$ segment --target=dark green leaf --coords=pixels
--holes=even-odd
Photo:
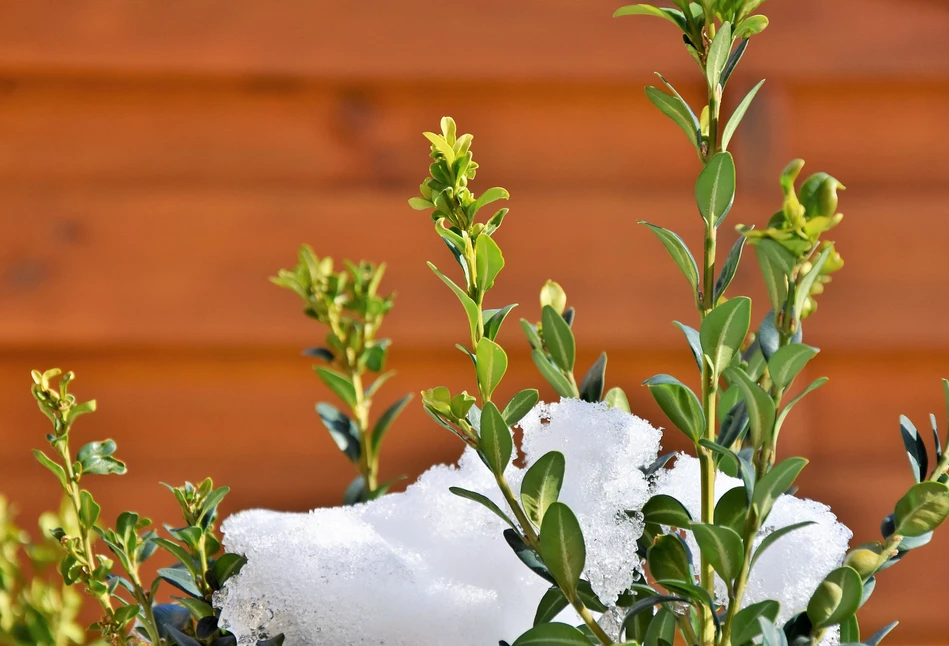
[[[414,396],[410,393],[394,403],[379,417],[374,427],[371,441],[373,454],[378,454],[382,440],[393,422],[413,397]]]
[[[493,402],[488,402],[482,411],[480,432],[481,440],[479,448],[489,467],[495,475],[501,476],[509,464],[513,453],[513,441],[511,432],[500,412]]]
[[[644,382],[660,407],[676,427],[685,433],[693,442],[697,442],[704,432],[705,416],[702,407],[694,393],[687,387],[676,379],[668,375],[657,375]]]
[[[775,600],[768,600],[749,605],[738,612],[734,617],[732,629],[732,644],[744,644],[749,643],[761,634],[761,625],[758,618],[764,618],[771,622],[776,621],[781,605]]]
[[[817,389],[826,383],[829,380],[825,377],[816,380],[790,401],[787,403],[778,416],[776,424],[776,428],[780,428],[793,407],[809,393]]]
[[[754,382],[739,368],[729,368],[725,373],[726,378],[732,383],[734,387],[739,389],[746,405],[749,419],[751,443],[755,448],[760,447],[771,440],[772,434],[776,419],[776,414],[774,402],[770,395]]]
[[[541,557],[559,586],[569,595],[575,592],[585,563],[586,553],[582,531],[575,515],[564,503],[554,502],[547,508],[541,528],[540,543]]]
[[[736,240],[729,252],[723,265],[719,276],[715,284],[713,295],[713,304],[717,304],[733,280],[739,265],[744,246],[747,238],[741,234]]]
[[[768,368],[772,381],[779,390],[783,390],[788,387],[808,363],[820,350],[800,343],[794,343],[780,348],[768,359]]]
[[[699,332],[693,328],[677,321],[672,322],[682,331],[685,336],[699,371],[702,372],[703,355]]]
[[[563,375],[556,366],[551,363],[544,353],[539,350],[532,351],[532,359],[544,378],[554,389],[561,397],[574,397],[575,393],[569,381]]]
[[[704,355],[712,369],[716,378],[728,367],[736,353],[740,352],[741,345],[749,332],[751,317],[751,300],[746,297],[736,297],[725,302],[711,310],[701,323],[700,340]]]
[[[484,336],[492,340],[495,340],[500,330],[502,324],[511,310],[518,305],[512,304],[499,309],[483,310],[484,328]]]
[[[93,527],[98,519],[101,509],[92,497],[91,493],[86,490],[80,490],[80,505],[79,516],[82,526],[90,528]]]
[[[360,437],[361,433],[356,423],[350,418],[328,403],[321,402],[316,405],[316,410],[322,422],[341,451],[354,463],[358,463],[361,455]]]
[[[665,534],[657,537],[648,552],[647,559],[650,573],[656,580],[672,580],[692,582],[694,578],[691,557],[684,541],[676,534]]]
[[[569,602],[559,587],[552,587],[543,596],[538,606],[533,623],[534,626],[541,624],[550,622],[565,609],[569,606]]]
[[[543,623],[533,627],[518,638],[511,646],[591,646],[591,642],[584,634],[574,627],[561,623]]]
[[[727,60],[721,75],[720,83],[723,89],[726,87],[727,83],[737,66],[743,56],[748,44],[747,39],[740,41],[738,46],[732,51]],[[738,41],[740,37],[737,33],[733,35],[733,41]],[[723,150],[726,148],[723,145]]]
[[[174,640],[175,644],[178,646],[203,646],[197,640],[183,633],[172,625],[166,625],[165,628],[169,637]]]
[[[511,528],[516,529],[516,525],[509,517],[506,513],[502,511],[498,505],[482,494],[458,487],[450,487],[449,491],[458,496],[481,504],[508,524]]]
[[[795,480],[808,461],[800,457],[791,457],[775,465],[773,469],[762,477],[755,485],[753,503],[759,508],[759,520],[763,522],[769,513],[775,500],[792,486]]]
[[[901,434],[906,451],[916,482],[920,482],[926,478],[928,473],[928,453],[924,441],[911,421],[906,416],[900,415],[900,426]]]
[[[473,338],[476,338],[479,316],[479,308],[466,292],[459,287],[450,279],[437,269],[433,264],[429,262],[428,266],[452,291],[462,304],[468,320],[470,333]]]
[[[186,593],[198,599],[203,599],[203,595],[198,588],[193,577],[186,569],[177,567],[170,567],[158,569],[158,576],[163,580]]]
[[[757,560],[764,552],[767,548],[771,546],[781,538],[786,535],[798,529],[814,524],[814,521],[805,521],[783,527],[772,532],[765,537],[755,551],[751,563],[753,566]]]
[[[730,153],[720,152],[713,157],[702,170],[696,183],[695,190],[696,198],[699,209],[704,219],[718,227],[730,211],[734,200],[736,187],[736,171],[734,161]]]
[[[673,232],[669,230],[642,220],[638,223],[648,227],[652,230],[666,249],[680,270],[687,279],[693,290],[693,294],[697,296],[698,288],[698,270],[695,260],[682,238]]]
[[[539,399],[539,392],[535,389],[526,389],[519,392],[511,399],[502,412],[502,415],[509,426],[514,426],[521,421],[526,414],[535,406]]]
[[[693,519],[683,504],[673,497],[665,494],[656,494],[651,497],[644,506],[642,510],[645,522],[651,522],[683,529],[690,529]]]
[[[897,534],[911,538],[920,536],[934,530],[949,517],[949,485],[939,482],[925,481],[915,484],[898,502],[895,509],[895,530]]]
[[[730,582],[737,578],[744,560],[744,550],[741,537],[732,529],[709,524],[694,523],[691,528],[698,544],[707,561],[726,582]]]
[[[332,369],[320,366],[315,368],[315,371],[318,376],[345,404],[351,408],[355,407],[356,403],[356,392],[351,381],[343,375]]]
[[[579,389],[579,394],[581,400],[593,403],[599,402],[603,395],[605,388],[605,375],[607,363],[607,355],[605,352],[600,355],[598,359],[588,371],[582,380]]]
[[[859,608],[863,593],[863,585],[860,575],[852,568],[845,566],[835,570],[828,574],[818,587],[808,604],[807,615],[814,627],[826,627],[838,624],[854,614]]]
[[[738,126],[755,96],[765,81],[762,80],[748,93],[737,107],[725,126],[722,136],[722,149],[726,150]]]
[[[527,516],[536,526],[540,527],[547,509],[558,499],[563,481],[565,469],[565,459],[563,454],[557,451],[552,451],[545,454],[534,463],[526,472],[522,483],[520,497]]]
[[[788,278],[792,273],[795,261],[791,253],[777,242],[768,238],[755,242],[755,250],[758,258],[773,311],[777,312],[783,309],[788,293]]]
[[[507,529],[502,533],[505,539],[518,558],[532,571],[545,580],[552,584],[556,584],[556,581],[538,553],[524,542],[519,533],[513,529]]]
[[[652,86],[648,86],[645,90],[647,97],[659,110],[673,121],[687,136],[695,149],[699,150],[700,129],[698,120],[688,105],[679,97],[670,95]]]
[[[555,364],[562,370],[566,372],[572,371],[575,363],[576,350],[574,337],[569,325],[559,313],[547,304],[542,310],[542,327],[544,344]]]
[[[651,646],[673,646],[675,638],[676,623],[676,619],[672,612],[663,607],[660,607],[648,627],[645,638],[645,643]]]
[[[716,525],[729,528],[740,534],[744,533],[748,508],[747,490],[743,487],[735,487],[723,494],[716,504],[714,511],[714,521]]]
[[[99,442],[91,442],[83,446],[77,454],[77,460],[81,462],[88,460],[90,458],[97,456],[101,457],[113,455],[117,447],[115,442],[110,439]]]
[[[219,587],[221,586],[230,578],[240,572],[241,568],[247,563],[247,559],[241,555],[230,553],[226,553],[216,559],[211,569]]]
[[[42,450],[34,449],[32,452],[37,461],[55,475],[63,488],[66,489],[68,481],[66,473],[63,467],[49,458]]]
[[[357,504],[366,501],[368,494],[365,480],[362,475],[359,475],[349,484],[344,492],[343,501],[343,505],[348,506]]]

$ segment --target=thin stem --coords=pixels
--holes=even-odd
[[[574,608],[587,626],[591,631],[603,645],[611,645],[615,643],[605,632],[594,619],[589,610],[580,600],[579,597],[574,594],[570,600]]]
[[[350,379],[355,391],[355,404],[352,409],[360,431],[361,458],[360,463],[360,471],[366,484],[367,493],[373,492],[377,487],[377,470],[374,456],[372,452],[371,434],[369,428],[369,411],[360,373],[358,367],[351,362],[349,365]]]
[[[143,588],[136,564],[129,569],[128,573],[135,591],[134,596],[141,608],[145,618],[144,627],[149,637],[149,641],[154,645],[161,645],[160,636],[154,616],[152,605],[147,592]],[[132,559],[134,555],[129,554]]]

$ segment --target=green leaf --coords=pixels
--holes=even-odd
[[[697,296],[698,288],[698,269],[694,258],[683,240],[676,234],[669,230],[645,221],[640,220],[639,223],[649,227],[656,235],[662,243],[680,270],[689,282],[693,290],[693,294]]]
[[[763,239],[755,243],[755,250],[764,279],[765,284],[773,311],[777,312],[783,309],[788,293],[788,278],[792,273],[795,261],[791,253],[776,241],[768,239]]]
[[[738,297],[729,300],[711,310],[702,322],[700,330],[700,342],[706,359],[711,368],[716,379],[729,365],[736,354],[740,352],[741,346],[749,331],[751,319],[751,300],[746,297]]]
[[[672,580],[690,582],[694,582],[694,577],[690,554],[682,538],[676,534],[664,534],[657,537],[647,553],[647,558],[650,574],[657,580]]]
[[[581,528],[575,515],[564,503],[554,502],[547,509],[541,526],[540,545],[540,555],[558,584],[569,596],[575,594],[581,573],[585,565],[586,551]]]
[[[533,627],[518,638],[511,646],[591,646],[590,640],[576,628],[562,623],[543,623]]]
[[[532,358],[536,366],[546,380],[561,397],[570,398],[576,396],[572,386],[555,365],[553,365],[543,352],[535,349],[532,353]]]
[[[821,582],[808,604],[807,615],[813,625],[818,628],[833,626],[840,623],[854,614],[859,608],[863,593],[863,585],[860,575],[852,568],[845,566],[833,571]]]
[[[709,524],[695,523],[691,528],[698,544],[702,552],[718,574],[727,582],[731,582],[738,577],[744,560],[744,550],[741,537],[732,529]]]
[[[747,18],[738,24],[734,36],[735,39],[747,39],[762,32],[768,26],[769,22],[768,18],[763,15],[755,15]]]
[[[679,12],[674,10],[658,8],[654,6],[645,4],[635,4],[621,7],[614,12],[613,17],[619,17],[633,15],[644,15],[658,17],[670,22],[680,28],[685,17]],[[682,20],[678,20],[673,16],[673,12],[682,17]]]
[[[513,452],[513,439],[509,428],[500,412],[493,402],[488,402],[482,411],[480,432],[481,438],[480,449],[489,467],[495,475],[500,476],[510,463]]]
[[[841,624],[840,629],[840,640],[842,644],[856,644],[860,643],[860,635],[859,622],[856,615],[852,615]]]
[[[898,502],[895,509],[896,533],[906,537],[917,537],[934,530],[949,517],[949,486],[944,483],[931,481],[925,481],[915,484]]]
[[[500,249],[491,237],[486,235],[479,235],[475,245],[476,273],[476,285],[480,293],[484,294],[493,287],[496,278],[504,265],[504,259]]]
[[[876,646],[900,623],[897,621],[888,624],[879,630],[866,640],[866,646]]]
[[[479,316],[479,308],[466,292],[459,287],[450,279],[438,270],[433,264],[429,262],[428,266],[452,291],[462,304],[469,322],[469,326],[472,338],[476,338]]]
[[[569,372],[573,370],[576,356],[575,339],[568,323],[564,320],[563,316],[557,313],[549,304],[542,308],[542,323],[543,341],[554,362],[562,371]]]
[[[102,508],[96,503],[91,494],[85,490],[80,490],[80,505],[79,518],[83,527],[89,528],[94,527]]]
[[[203,595],[198,588],[192,575],[186,569],[173,567],[162,568],[157,571],[158,576],[163,580],[182,591],[198,599],[203,599]]]
[[[631,412],[628,399],[624,391],[619,387],[614,387],[609,390],[604,397],[604,401],[609,408],[616,408],[630,414]]]
[[[774,622],[769,621],[764,618],[759,618],[759,622],[761,627],[762,639],[762,646],[788,646],[788,641],[783,630],[775,626]]]
[[[455,495],[478,503],[485,507],[504,521],[512,528],[516,530],[517,528],[515,524],[505,512],[501,510],[499,506],[482,494],[458,487],[449,487],[449,491]]]
[[[664,607],[660,607],[651,621],[645,635],[645,643],[651,646],[673,646],[675,638],[676,624],[676,619],[674,614]]]
[[[518,304],[512,304],[499,309],[483,310],[484,330],[484,335],[490,339],[495,340],[500,330],[501,326],[508,314]]]
[[[421,197],[413,197],[408,200],[409,206],[415,210],[426,210],[434,207],[433,203],[426,199]]]
[[[764,618],[771,622],[775,622],[780,610],[780,604],[773,600],[768,600],[749,605],[738,612],[733,619],[732,632],[732,644],[745,644],[751,642],[762,633],[759,618]]]
[[[64,468],[49,458],[42,450],[34,449],[32,452],[36,460],[56,476],[61,485],[65,489],[67,486],[68,480]]]
[[[361,448],[360,441],[361,433],[356,423],[350,418],[328,403],[321,402],[316,405],[316,410],[322,422],[339,448],[354,464],[359,462],[361,455]]]
[[[782,537],[798,529],[814,524],[814,521],[805,521],[783,527],[772,532],[765,537],[755,551],[751,562],[752,568],[758,558],[762,555],[767,548],[771,546]]]
[[[740,391],[745,402],[749,418],[750,434],[752,445],[757,448],[771,441],[776,419],[776,412],[774,402],[770,395],[749,377],[739,368],[729,368],[725,373],[726,378]]]
[[[726,152],[720,152],[713,156],[700,173],[695,188],[696,201],[699,209],[704,219],[718,227],[727,215],[731,208],[734,200],[736,187],[736,171],[734,161],[730,153]]]
[[[194,575],[200,574],[195,566],[195,560],[187,550],[178,544],[168,539],[159,537],[153,539],[155,544],[168,552],[187,568]]]
[[[819,388],[827,382],[829,378],[823,377],[816,380],[795,397],[783,408],[778,416],[775,428],[778,429],[782,426],[791,409],[809,393]]]
[[[444,137],[430,132],[424,132],[423,135],[432,143],[434,148],[445,157],[445,160],[449,166],[455,161],[455,155],[451,145],[447,141]]]
[[[700,138],[700,125],[695,115],[689,106],[678,96],[672,96],[653,86],[647,86],[645,90],[647,97],[659,110],[673,121],[686,134],[694,148],[698,151]]]
[[[927,478],[928,473],[928,452],[925,443],[912,422],[904,415],[900,415],[900,428],[903,441],[913,474],[916,482],[919,482]]]
[[[724,22],[720,27],[709,47],[706,65],[706,71],[709,89],[714,92],[720,83],[722,73],[732,48],[732,31],[730,22]]]
[[[315,371],[318,376],[345,404],[351,408],[356,407],[356,392],[351,381],[341,374],[329,368],[323,367],[316,367]]]
[[[473,219],[476,214],[482,207],[499,200],[505,200],[509,199],[510,195],[508,191],[501,187],[492,187],[481,194],[469,208],[469,217]]]
[[[583,378],[580,385],[579,390],[580,399],[587,402],[596,403],[600,401],[603,395],[605,387],[605,376],[607,364],[607,355],[604,351],[599,357]]]
[[[763,523],[768,515],[775,500],[790,488],[801,471],[808,462],[805,458],[797,457],[791,457],[779,463],[759,480],[754,489],[753,504],[759,508],[759,520]]]
[[[800,318],[800,313],[804,311],[804,308],[813,286],[819,276],[821,270],[828,259],[834,251],[834,247],[831,243],[823,251],[814,262],[811,268],[800,281],[795,291],[794,304],[794,310],[796,318]]]
[[[742,235],[737,238],[730,251],[721,270],[721,272],[715,284],[713,293],[714,297],[713,302],[716,305],[733,280],[740,262],[741,257],[747,238]]]
[[[727,83],[743,56],[748,44],[747,40],[742,40],[733,50],[728,57],[720,77],[720,84],[724,91]],[[733,42],[738,41],[734,37]]]
[[[222,586],[230,578],[240,572],[241,568],[247,563],[247,559],[241,555],[230,553],[226,553],[216,559],[211,569],[218,586]]]
[[[398,416],[413,397],[411,393],[401,398],[389,407],[378,419],[373,429],[371,441],[372,451],[373,454],[378,454],[383,439],[393,422]]]
[[[742,486],[731,488],[723,494],[716,504],[714,511],[714,521],[716,525],[729,528],[740,534],[745,531],[748,501],[747,490]]]
[[[558,587],[551,587],[544,595],[539,603],[533,623],[534,626],[550,622],[569,606],[569,602]]]
[[[521,487],[520,497],[527,516],[536,526],[540,527],[547,509],[558,499],[563,481],[565,469],[565,458],[563,454],[557,451],[552,451],[545,454],[534,463],[526,472]]]
[[[477,375],[482,392],[489,398],[492,394],[508,369],[508,358],[502,347],[486,337],[482,337],[478,342],[476,354]]]
[[[673,321],[673,324],[681,330],[685,336],[699,371],[702,371],[703,356],[699,332],[693,328],[677,321]]]
[[[809,361],[818,354],[818,349],[799,343],[794,343],[779,348],[768,361],[768,368],[773,383],[780,390],[786,389],[800,373]]]
[[[505,422],[512,427],[522,420],[525,415],[535,406],[539,399],[539,392],[535,389],[526,389],[519,392],[511,399],[502,412]]]
[[[655,494],[647,501],[642,510],[645,522],[651,522],[683,529],[691,529],[693,519],[683,504],[673,497],[665,494]]]
[[[727,150],[729,144],[737,128],[753,100],[765,81],[762,80],[746,95],[737,107],[724,128],[722,138],[722,149]]]
[[[649,389],[656,402],[674,425],[688,436],[693,442],[697,442],[704,432],[705,414],[697,397],[689,388],[670,375],[657,375],[643,382]]]

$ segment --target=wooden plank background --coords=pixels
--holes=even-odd
[[[96,483],[108,516],[130,507],[170,520],[174,504],[157,483],[212,476],[235,487],[225,511],[255,506],[300,510],[336,502],[352,473],[315,418],[313,402],[326,396],[298,349],[317,342],[322,333],[301,315],[294,298],[266,282],[306,240],[322,254],[389,261],[386,285],[400,294],[386,333],[395,339],[391,398],[440,383],[459,389],[473,386],[466,360],[450,346],[463,338],[462,314],[423,262],[451,263],[424,216],[405,207],[426,170],[427,145],[420,135],[448,113],[476,137],[474,152],[482,167],[475,189],[500,184],[512,190],[511,213],[499,237],[509,262],[497,288],[497,302],[520,302],[522,316],[537,318],[536,290],[548,276],[561,281],[579,311],[576,329],[584,365],[608,349],[610,382],[626,387],[636,409],[659,424],[664,420],[637,384],[657,371],[695,378],[672,318],[692,320],[685,285],[651,235],[634,224],[640,217],[672,227],[695,245],[698,226],[690,196],[697,165],[679,132],[649,105],[640,89],[661,69],[689,97],[698,98],[695,70],[669,25],[648,19],[610,20],[615,2],[482,0],[457,11],[431,0],[392,2],[201,0],[70,3],[0,0],[0,430],[0,490],[19,501],[23,523],[57,502],[54,484],[28,454],[43,443],[45,423],[29,397],[29,369],[57,365],[78,371],[77,393],[98,398],[101,411],[77,428],[79,438],[115,437],[132,470],[121,483]],[[806,337],[822,349],[810,376],[828,375],[832,382],[798,409],[783,450],[812,458],[801,483],[804,493],[830,503],[861,541],[875,539],[879,520],[910,482],[898,435],[898,415],[905,412],[923,426],[928,412],[942,413],[939,377],[949,374],[948,300],[949,168],[942,141],[949,100],[949,5],[937,0],[774,1],[764,5],[773,27],[754,40],[731,86],[731,105],[761,77],[768,79],[735,140],[741,187],[732,222],[761,223],[781,204],[776,175],[793,156],[806,158],[808,171],[827,170],[848,185],[840,207],[847,217],[835,237],[848,265],[832,282]],[[868,630],[899,617],[898,644],[947,644],[936,583],[949,575],[946,534],[887,574],[862,615]],[[433,463],[453,459],[461,448],[414,407],[403,417],[387,443],[384,472],[414,476]],[[513,359],[506,393],[538,382],[516,325],[502,333]],[[761,294],[756,268],[749,262],[732,289]]]

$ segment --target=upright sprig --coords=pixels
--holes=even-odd
[[[160,537],[149,520],[130,510],[119,514],[113,528],[101,524],[100,507],[83,484],[86,475],[126,474],[126,464],[114,457],[117,446],[113,440],[87,443],[72,460],[69,442],[74,422],[81,416],[96,410],[96,401],[80,403],[67,390],[75,374],[54,369],[42,373],[34,370],[32,391],[40,409],[52,423],[54,431],[46,436],[56,453],[58,461],[35,449],[34,456],[61,484],[77,520],[75,526],[65,525],[52,528],[50,533],[64,551],[58,566],[66,586],[81,583],[102,608],[102,618],[92,626],[109,645],[148,644],[155,646],[236,646],[236,638],[218,626],[218,611],[213,608],[213,596],[230,577],[238,573],[246,561],[239,555],[223,553],[215,530],[219,505],[230,490],[226,487],[215,488],[211,479],[206,479],[199,485],[167,486],[182,508],[183,526],[164,526],[171,538]],[[172,566],[158,569],[158,576],[148,584],[142,579],[141,566],[159,547],[177,559]],[[162,580],[188,595],[174,598],[174,603],[155,604],[156,596]],[[121,573],[117,572],[112,559],[95,551],[96,540],[101,540],[121,566]],[[279,646],[283,636],[259,641],[257,646]]]
[[[304,312],[327,327],[326,346],[308,349],[304,353],[322,360],[327,365],[314,367],[316,374],[348,407],[352,416],[346,415],[329,403],[321,402],[315,405],[321,420],[344,455],[357,467],[359,474],[344,493],[344,504],[351,504],[371,500],[385,493],[395,480],[379,483],[380,454],[382,441],[393,422],[411,399],[411,393],[394,402],[372,425],[370,419],[373,400],[379,389],[394,373],[384,371],[391,340],[377,337],[384,318],[393,306],[394,294],[380,295],[379,288],[386,268],[385,264],[345,262],[342,270],[336,272],[332,258],[319,258],[307,244],[299,249],[297,266],[290,270],[282,269],[271,282],[296,292],[304,302]],[[367,373],[377,375],[368,387],[363,381]]]
[[[884,541],[858,548],[818,586],[805,612],[795,615],[780,631],[774,625],[780,605],[773,600],[742,606],[750,572],[759,555],[783,536],[810,523],[799,523],[774,532],[758,543],[758,534],[779,495],[790,489],[807,461],[801,457],[776,461],[779,432],[793,406],[827,380],[817,379],[784,405],[784,394],[819,350],[803,344],[802,320],[816,310],[816,297],[843,263],[833,244],[820,237],[841,222],[837,191],[844,186],[827,173],[814,173],[797,189],[795,185],[804,161],[794,160],[780,177],[784,203],[762,231],[743,225],[720,271],[716,271],[718,229],[734,204],[737,170],[728,146],[763,81],[748,93],[722,128],[722,96],[727,83],[748,47],[748,39],[768,26],[767,17],[752,15],[762,0],[706,0],[700,3],[676,0],[677,10],[636,4],[618,10],[615,15],[654,15],[679,26],[687,49],[707,81],[707,103],[697,115],[668,81],[659,76],[671,94],[649,86],[646,97],[686,133],[702,164],[694,192],[705,230],[701,268],[680,236],[662,227],[643,222],[657,235],[690,285],[700,324],[698,330],[676,321],[685,336],[700,372],[701,396],[670,374],[653,377],[644,382],[667,417],[693,442],[701,464],[701,517],[697,523],[680,502],[665,494],[653,497],[645,507],[648,570],[664,594],[650,589],[637,591],[652,594],[633,605],[626,619],[626,638],[653,643],[648,635],[661,631],[670,643],[677,625],[689,644],[739,646],[761,639],[765,645],[816,644],[831,627],[841,625],[845,642],[860,641],[855,612],[872,591],[876,572],[896,562],[903,553],[928,541],[932,531],[949,516],[949,487],[946,483],[947,462],[936,431],[937,467],[927,476],[926,447],[905,417],[901,432],[918,480],[883,524]],[[745,297],[724,298],[738,267],[746,241],[754,245],[772,308],[751,338],[751,300]],[[743,484],[716,499],[714,487],[718,469],[740,477]],[[690,552],[678,531],[691,531],[701,551],[697,586]],[[726,600],[716,599],[715,575],[726,583]],[[867,641],[876,645],[886,631]]]
[[[492,188],[477,197],[467,187],[477,168],[471,153],[472,134],[457,135],[455,122],[449,117],[441,119],[441,134],[424,133],[431,144],[430,176],[420,185],[421,195],[408,201],[416,210],[431,210],[436,232],[449,248],[463,274],[463,288],[429,262],[430,269],[458,298],[466,314],[470,346],[457,346],[473,363],[477,380],[477,398],[466,391],[455,394],[442,385],[421,393],[424,410],[438,425],[452,432],[477,451],[491,472],[514,519],[483,494],[455,487],[451,492],[486,506],[510,527],[503,532],[508,544],[528,567],[554,585],[541,605],[547,609],[573,607],[583,622],[584,630],[602,644],[614,644],[590,612],[605,610],[581,575],[585,561],[585,545],[579,522],[569,507],[557,500],[566,466],[563,454],[555,451],[544,455],[526,472],[518,499],[505,475],[514,455],[513,428],[540,399],[537,389],[519,391],[501,410],[493,398],[508,368],[508,357],[496,338],[513,305],[484,310],[485,298],[504,266],[504,257],[493,237],[509,210],[503,207],[482,223],[476,219],[482,207],[510,196],[504,188]],[[536,353],[541,355],[539,366],[549,363],[568,387],[566,397],[578,391],[572,372],[576,350],[568,321],[553,307],[566,299],[549,284],[547,297],[542,295],[544,340],[539,337],[535,327],[526,323]],[[549,623],[550,617],[514,642],[515,646],[539,642],[535,639],[581,639],[589,643],[583,632],[565,624]]]

